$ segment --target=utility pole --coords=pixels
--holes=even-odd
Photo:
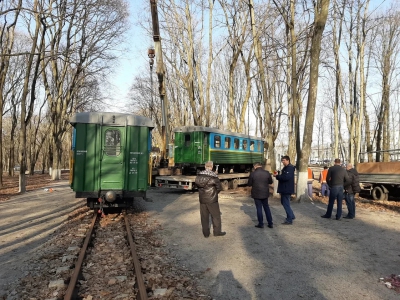
[[[168,103],[166,94],[165,89],[165,79],[164,81],[165,74],[165,70],[162,55],[161,39],[159,30],[159,26],[157,6],[157,0],[150,0],[152,21],[153,29],[153,38],[155,45],[155,49],[156,65],[156,73],[158,78],[159,86],[159,93],[161,102],[162,116],[162,143],[161,156],[162,158],[160,163],[162,167],[167,167],[168,163],[167,146],[169,142],[168,138],[167,121],[167,107]]]
[[[151,90],[151,94],[150,113],[150,117],[154,122],[153,115],[154,109],[153,104],[154,106],[153,95],[153,77],[152,72],[154,63],[155,53],[155,52],[154,48],[149,48],[148,51],[149,62],[150,70],[150,76]]]

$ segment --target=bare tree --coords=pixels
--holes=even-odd
[[[158,3],[159,10],[162,14],[164,19],[169,21],[169,26],[163,28],[163,32],[168,34],[165,45],[173,52],[178,51],[170,55],[164,53],[164,56],[174,72],[178,75],[180,80],[183,84],[186,91],[193,118],[194,125],[201,125],[204,114],[204,99],[198,98],[201,94],[198,93],[198,88],[196,78],[196,66],[201,63],[199,59],[199,55],[195,39],[198,38],[198,34],[195,21],[189,0],[185,0],[181,7],[173,1],[166,3],[163,0]],[[176,59],[171,59],[172,56]]]
[[[229,49],[229,57],[228,96],[227,113],[228,129],[234,131],[238,131],[239,128],[243,128],[243,124],[238,124],[236,116],[235,107],[239,99],[235,99],[235,79],[235,72],[240,56],[244,51],[243,47],[247,38],[247,21],[248,23],[247,11],[244,10],[245,8],[243,1],[233,2],[232,4],[228,4],[226,0],[218,0],[221,6],[225,17],[225,22],[228,32],[228,37],[227,42]],[[244,112],[248,109],[245,105],[237,110]],[[248,98],[243,102],[247,104]]]
[[[262,58],[262,48],[260,40],[260,32],[256,28],[256,24],[254,8],[254,4],[253,0],[249,0],[249,6],[251,22],[251,28],[252,32],[255,55],[257,62],[257,67],[260,80],[262,98],[264,103],[265,111],[264,117],[265,119],[264,126],[265,130],[264,134],[265,134],[266,147],[268,154],[268,158],[275,158],[275,154],[273,144],[273,139],[271,130],[272,126],[268,100],[270,99],[269,93],[266,81],[266,77],[264,68],[264,64]],[[275,159],[271,159],[270,163],[272,169],[276,169]]]
[[[333,137],[334,139],[333,154],[335,158],[339,158],[339,113],[340,103],[344,102],[344,89],[342,79],[342,75],[340,53],[342,39],[343,29],[343,25],[345,9],[347,0],[335,0],[333,4],[333,29],[332,27],[333,50],[335,65],[334,71],[335,73],[335,99],[333,107],[333,111],[334,133]]]
[[[381,77],[382,97],[378,117],[378,123],[376,145],[376,161],[381,161],[381,155],[380,150],[384,150],[382,161],[389,161],[390,157],[387,150],[390,150],[390,131],[389,122],[390,100],[390,96],[392,92],[392,83],[394,74],[396,67],[397,54],[399,54],[400,28],[400,12],[393,8],[391,10],[387,11],[385,15],[380,17],[380,21],[379,26],[376,27],[377,33],[377,37],[375,46],[379,53],[378,61]]]
[[[0,1],[0,16],[2,16],[4,21],[0,24],[1,28],[0,29],[0,115],[3,115],[5,89],[7,73],[8,73],[10,60],[14,42],[14,34],[17,23],[22,5],[22,0],[19,0],[17,3]],[[3,185],[3,147],[2,134],[0,134],[0,189]],[[0,132],[2,132],[2,118],[0,118]]]
[[[115,55],[111,53],[114,44],[120,42],[125,30],[127,15],[127,4],[122,0],[111,2],[100,2],[93,0],[81,2],[62,0],[56,5],[47,7],[48,14],[45,20],[46,24],[49,28],[48,33],[49,44],[43,52],[43,81],[50,111],[54,149],[53,171],[52,178],[59,180],[62,149],[62,142],[68,126],[68,117],[77,101],[81,100],[80,91],[87,78],[98,78],[107,73],[112,61],[116,59]]]
[[[41,15],[42,9],[37,0],[34,0],[32,7],[33,17],[35,28],[32,34],[32,44],[30,53],[26,56],[26,69],[25,76],[21,98],[21,107],[20,124],[21,128],[20,133],[20,144],[19,161],[20,165],[19,180],[19,192],[22,193],[26,192],[26,181],[27,159],[26,155],[27,147],[27,126],[29,123],[32,116],[35,100],[36,83],[39,75],[39,69],[41,58],[41,56],[36,54],[36,49],[40,53],[44,47],[46,26],[42,22],[43,19]],[[28,103],[28,94],[30,94],[30,98]],[[31,21],[30,16],[27,21]]]
[[[317,0],[314,5],[314,22],[311,42],[310,61],[310,75],[308,99],[303,140],[297,184],[297,198],[307,195],[307,174],[308,160],[311,149],[314,119],[317,96],[320,56],[322,38],[328,14],[328,11],[330,0]]]
[[[306,72],[309,60],[309,45],[310,41],[309,34],[309,27],[307,24],[308,16],[308,10],[301,6],[297,7],[299,1],[293,0],[286,0],[282,1],[272,0],[281,17],[285,25],[286,51],[287,51],[286,80],[288,87],[288,155],[293,158],[297,155],[297,165],[299,164],[301,151],[300,134],[300,128],[302,113],[302,93],[304,89],[308,74]],[[304,11],[301,15],[305,21],[299,20],[296,16],[302,7]]]

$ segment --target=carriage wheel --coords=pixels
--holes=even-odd
[[[231,181],[230,184],[230,188],[233,189],[237,189],[238,187],[238,183],[239,185],[238,179],[235,179]]]
[[[229,184],[228,180],[224,180],[222,181],[221,182],[222,190],[225,191],[229,189]]]

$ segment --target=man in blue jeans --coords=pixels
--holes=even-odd
[[[290,198],[293,193],[294,195],[294,174],[295,168],[291,163],[290,165],[290,160],[289,156],[283,156],[281,161],[284,166],[280,174],[273,174],[279,182],[277,192],[281,194],[281,203],[285,210],[287,216],[285,220],[282,224],[287,225],[292,225],[295,218],[295,216],[291,208],[290,203]]]
[[[361,190],[359,182],[359,176],[358,172],[354,169],[352,164],[348,163],[346,167],[346,168],[350,181],[345,183],[347,184],[344,186],[345,190],[345,196],[344,196],[348,210],[348,215],[343,217],[346,219],[354,219],[355,217],[355,200],[354,198],[356,193],[359,193]]]
[[[344,195],[344,187],[346,183],[350,182],[348,174],[345,168],[342,167],[340,159],[335,159],[335,165],[329,168],[327,176],[327,182],[330,188],[329,203],[328,202],[327,212],[320,217],[325,218],[331,218],[333,208],[335,200],[337,200],[337,205],[336,220],[340,220],[342,213],[342,203]]]
[[[265,213],[269,228],[273,228],[273,224],[272,217],[270,209],[268,202],[269,194],[269,186],[272,182],[272,178],[270,173],[262,168],[262,164],[257,162],[253,165],[255,170],[250,174],[248,182],[248,186],[252,187],[251,193],[251,197],[254,198],[257,214],[258,224],[254,226],[258,228],[263,228],[264,226],[262,209],[264,208]]]

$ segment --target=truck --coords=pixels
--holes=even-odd
[[[195,181],[196,175],[165,175],[163,176],[155,176],[155,186],[159,188],[167,188],[189,190],[196,190]],[[236,173],[218,174],[218,178],[220,179],[223,190],[236,189],[239,185],[243,185],[247,184],[250,173]]]
[[[394,197],[400,197],[400,161],[393,161],[389,162],[371,162],[359,163],[356,168],[359,174],[360,185],[363,191],[369,193],[374,200],[388,200],[389,196]]]

